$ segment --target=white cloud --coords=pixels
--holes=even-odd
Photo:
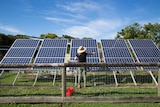
[[[82,12],[86,10],[97,10],[95,9],[99,8],[97,4],[96,6],[96,3],[90,2],[70,2],[72,3],[68,3],[65,5],[59,4],[56,6],[64,8],[66,10],[73,12],[78,12],[76,11],[81,12]]]
[[[23,33],[21,31],[16,28],[12,27],[13,26],[0,25],[0,30],[6,31],[12,33]]]
[[[80,38],[87,37],[97,38],[101,37],[110,33],[110,34],[114,34],[115,37],[115,33],[116,29],[120,28],[119,27],[123,25],[122,21],[118,20],[102,20],[98,19],[100,20],[95,20],[90,22],[85,25],[81,26],[73,26],[69,28],[64,29],[64,32],[62,33],[66,34],[76,37]]]
[[[74,22],[74,20],[72,19],[65,19],[61,18],[49,17],[45,17],[46,20],[54,21],[61,22]]]

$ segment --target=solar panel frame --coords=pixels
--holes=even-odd
[[[134,40],[130,39],[132,40],[128,40],[128,44],[129,43],[138,62],[160,62],[159,57],[160,59],[160,51],[158,47],[156,45],[152,40],[145,39],[141,40]],[[146,67],[142,66],[142,68],[141,66],[142,70],[158,70],[158,67],[152,67],[154,66],[150,67],[152,66]]]
[[[44,41],[42,41],[42,43],[35,58],[34,63],[37,64],[44,64],[59,63],[64,63],[66,54],[67,52],[67,48],[68,40],[66,39],[44,39]],[[34,67],[33,70],[47,70],[51,71],[56,70],[60,70],[63,68],[57,67]],[[45,52],[46,49],[46,53],[42,53]],[[50,43],[47,43],[48,42]],[[62,43],[63,42],[65,43]]]
[[[27,64],[31,63],[32,60],[37,48],[38,48],[38,45],[40,41],[39,40],[25,39],[16,39],[15,41],[9,49],[1,61],[1,64]],[[0,68],[0,69],[5,70],[27,70],[27,68]],[[26,54],[27,53],[29,54]]]
[[[120,63],[135,62],[133,57],[130,51],[128,46],[127,45],[126,41],[121,39],[101,39],[102,55],[103,53],[104,62],[107,63]],[[107,70],[115,71],[116,70],[137,70],[137,67],[108,67]]]

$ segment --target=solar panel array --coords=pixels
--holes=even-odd
[[[2,64],[30,64],[33,60],[35,64],[41,64],[60,63],[64,63],[67,50],[67,46],[68,40],[66,39],[60,39],[62,40],[56,39],[43,39],[41,45],[40,44],[40,40],[22,39],[17,39],[10,48],[4,57],[1,61]],[[102,49],[102,53],[104,57],[104,62],[109,63],[121,63],[134,62],[133,58],[127,45],[126,41],[124,40],[116,39],[118,40],[112,39],[102,39],[101,42]],[[160,62],[160,51],[157,46],[156,46],[152,40],[128,40],[128,42],[136,57],[138,62]],[[76,54],[77,54],[77,50],[79,46],[83,46],[87,48],[86,53],[95,52],[97,53],[95,55],[91,55],[87,57],[87,62],[93,63],[97,63],[100,62],[99,52],[98,49],[96,40],[92,39],[88,40],[75,39],[71,41],[70,54],[70,60],[73,60]],[[109,67],[110,70],[135,70],[138,68],[134,67]],[[158,69],[158,67],[143,67],[143,69]],[[93,70],[95,70],[100,69],[97,67],[89,67]],[[38,52],[34,61],[34,56],[37,49],[38,49]],[[14,69],[12,68],[5,68],[6,69]],[[15,69],[20,69],[18,68],[14,68]],[[38,68],[33,68],[36,69],[40,69]],[[25,69],[27,68],[23,68],[21,69]],[[48,68],[44,68],[42,69],[46,69]],[[54,68],[50,68],[48,69],[52,69]],[[39,45],[39,49],[38,48]]]
[[[39,42],[39,40],[22,39],[17,39],[13,44],[4,57],[1,62],[3,64],[27,64],[31,63],[33,56],[38,46]],[[20,69],[18,68],[4,68],[7,69]],[[23,68],[21,69],[25,69],[27,68]]]
[[[44,39],[44,40],[41,45],[40,47],[37,55],[34,62],[36,64],[43,64],[58,63],[64,63],[65,59],[65,57],[67,50],[67,46],[68,40],[66,39],[61,39],[63,40],[57,39]],[[39,68],[33,68],[37,70],[38,69],[42,69],[40,70],[45,69],[45,70],[48,69],[46,70],[60,69],[59,67],[53,68],[42,67],[44,68],[37,67]]]
[[[129,49],[125,41],[126,40],[122,40],[116,39],[118,40],[113,39],[115,40],[111,39],[102,39],[101,41],[102,51],[104,58],[104,62],[109,63],[125,63],[129,62],[130,63],[134,62],[134,61],[131,54]],[[109,70],[135,70],[138,68],[134,67],[108,67]]]
[[[136,57],[138,62],[160,62],[160,51],[156,46],[152,40],[128,40],[131,46]],[[156,70],[159,68],[157,67],[142,67],[143,69],[148,70]]]
[[[70,60],[73,60],[77,53],[77,50],[79,46],[83,46],[87,48],[86,52],[89,53],[94,52],[97,54],[93,55],[87,56],[87,62],[92,63],[96,63],[100,62],[99,52],[98,49],[96,40],[92,39],[86,40],[74,39],[71,41],[70,56]],[[96,70],[100,68],[98,67],[89,67],[89,69],[94,70]]]

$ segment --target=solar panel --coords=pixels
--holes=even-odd
[[[37,64],[41,64],[56,63],[64,63],[65,59],[65,57],[67,50],[67,46],[68,40],[66,39],[61,40],[59,39],[45,39],[44,42],[43,40],[37,55],[36,56],[34,63]],[[59,70],[62,68],[58,67],[36,67],[32,69],[36,70]]]
[[[87,56],[87,62],[92,63],[96,63],[100,62],[99,52],[98,49],[96,40],[92,39],[88,40],[80,39],[76,40],[78,39],[73,39],[71,42],[70,56],[70,60],[74,60],[75,55],[76,57],[78,47],[81,46],[83,46],[87,48],[86,52],[89,53],[94,52],[97,54],[93,55]],[[88,67],[89,70],[99,70],[99,67]],[[74,70],[78,68],[74,67],[71,67],[71,69],[75,69]]]
[[[105,58],[105,61],[108,63],[127,63],[125,62],[132,63],[133,62],[133,58],[131,57],[114,57],[116,58],[110,57],[112,58]],[[137,68],[135,67],[108,67],[108,69],[113,70],[137,70]]]
[[[108,48],[104,47],[103,50],[105,58],[106,57],[131,57],[131,56],[130,52],[128,48],[122,48],[118,47]]]
[[[6,57],[32,57],[35,51],[35,48],[30,47],[32,48],[19,48],[21,47],[17,48],[13,48],[13,47],[8,51],[8,55],[7,53]]]
[[[102,51],[104,58],[104,62],[109,63],[129,63],[134,62],[133,58],[127,45],[125,41],[126,40],[122,40],[116,39],[118,40],[106,39],[102,39],[101,41]],[[135,70],[138,68],[134,67],[108,67],[108,70]]]
[[[40,48],[39,52],[38,57],[65,57],[66,52],[66,48],[49,48],[45,47],[47,48]]]
[[[88,47],[97,47],[97,45],[96,40],[90,39],[89,41],[88,39],[86,40],[82,39],[84,40],[80,39],[76,39],[72,40],[72,47],[77,47],[81,46]]]
[[[118,39],[101,39],[101,43],[103,47],[127,47],[127,46],[124,40]]]
[[[128,40],[128,41],[131,46],[134,53],[136,57],[138,62],[160,62],[160,51],[153,41],[151,40]],[[147,70],[155,70],[159,68],[157,67],[153,67],[150,66],[146,67],[142,67],[142,69]]]
[[[44,41],[42,45],[42,47],[57,47],[55,48],[62,47],[66,47],[66,45],[68,42],[68,40],[64,39],[59,40],[61,39],[44,39]]]
[[[23,39],[15,39],[17,40],[13,43],[12,47],[22,47],[20,48],[25,47],[37,47],[37,45],[39,42],[39,40]]]
[[[3,64],[27,64],[31,63],[32,59],[37,48],[39,43],[39,40],[23,39],[16,39],[15,41],[10,48],[4,57],[1,62]],[[0,69],[7,70],[14,70],[19,69],[17,70],[22,69],[28,69],[26,68],[2,68]]]
[[[146,39],[144,40],[129,40],[129,41],[133,48],[134,47],[156,47],[156,45],[152,42],[154,41]]]

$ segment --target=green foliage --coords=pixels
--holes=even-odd
[[[17,37],[11,36],[13,35],[9,35],[1,34],[0,32],[0,45],[7,45],[8,46],[12,45],[12,44],[16,38]]]
[[[50,33],[46,34],[42,34],[41,33],[40,38],[50,38],[55,39],[59,39],[61,38],[56,35],[57,34]]]
[[[73,39],[77,39],[73,37],[68,35],[62,35],[62,38],[68,39],[70,41]]]
[[[156,43],[160,48],[160,24],[157,23],[153,24],[152,23],[144,24],[144,26],[139,25],[141,24],[135,23],[133,24],[128,26],[123,29],[119,32],[117,34],[116,38],[129,39],[152,39],[155,43],[156,41]]]

